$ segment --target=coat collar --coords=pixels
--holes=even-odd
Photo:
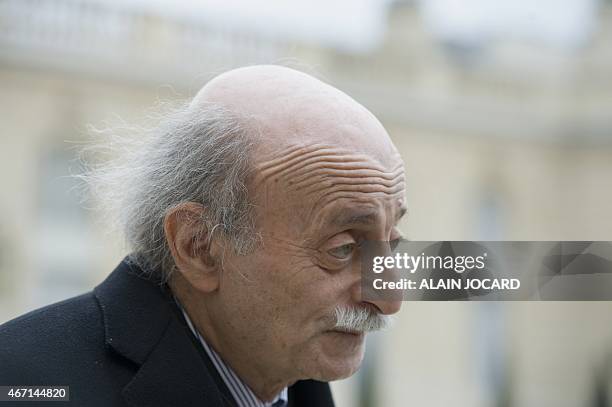
[[[138,372],[123,390],[122,394],[131,406],[140,406],[179,405],[183,406],[222,405],[221,394],[197,349],[190,338],[186,327],[179,321],[174,301],[167,287],[143,277],[143,271],[125,260],[109,275],[109,277],[93,290],[102,310],[106,346],[139,366]]]

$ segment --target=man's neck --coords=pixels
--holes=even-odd
[[[275,367],[275,361],[273,356],[266,360],[260,361],[250,352],[242,347],[234,345],[231,335],[223,333],[223,327],[216,323],[210,316],[209,308],[203,298],[204,294],[198,294],[181,276],[175,276],[170,281],[169,285],[174,295],[181,304],[196,329],[206,342],[253,392],[259,399],[265,402],[273,400],[284,388],[292,384],[297,380],[286,380],[290,376],[285,375],[279,367]],[[226,328],[229,324],[223,324]]]

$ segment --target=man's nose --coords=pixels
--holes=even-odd
[[[361,260],[359,271],[359,281],[353,288],[354,300],[358,303],[375,307],[381,314],[388,315],[397,313],[401,308],[404,292],[402,290],[386,288],[384,283],[381,288],[381,282],[388,283],[400,282],[401,278],[400,271],[395,267],[385,267],[381,273],[374,272],[373,261],[375,257],[379,257],[392,256],[392,249],[387,242],[370,242],[370,245],[364,247],[364,254]]]
[[[372,297],[363,293],[361,280],[359,283],[354,285],[352,292],[353,301],[357,304],[360,304],[372,307],[378,310],[378,312],[385,315],[389,315],[397,313],[401,308],[402,304],[402,300],[401,296],[395,296],[386,295],[381,298]]]
[[[401,300],[377,300],[373,301],[364,301],[374,306],[379,309],[381,314],[388,315],[394,314],[398,312],[401,308],[402,302]]]

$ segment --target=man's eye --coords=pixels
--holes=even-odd
[[[339,259],[346,259],[352,254],[356,247],[356,243],[349,243],[341,246],[339,246],[328,251],[329,254]]]

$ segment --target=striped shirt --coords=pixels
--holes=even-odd
[[[277,395],[275,399],[270,402],[262,402],[253,392],[236,374],[207,343],[195,328],[187,313],[181,305],[179,301],[175,298],[177,304],[181,310],[187,324],[193,333],[198,339],[210,359],[224,382],[237,403],[238,407],[286,407],[288,402],[288,391],[286,387]]]

